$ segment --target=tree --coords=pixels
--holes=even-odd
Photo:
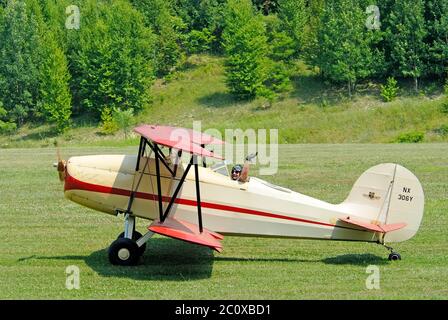
[[[183,21],[175,15],[172,8],[171,1],[161,0],[133,0],[132,2],[135,7],[142,12],[146,26],[151,27],[157,36],[156,45],[157,49],[155,53],[155,71],[158,76],[164,76],[170,73],[178,67],[183,62],[184,54],[180,45],[181,41],[181,36],[180,31],[185,28]]]
[[[39,87],[39,73],[38,66],[40,65],[39,44],[39,25],[37,16],[28,14],[27,9],[27,5],[24,1],[14,0],[10,0],[4,11],[3,22],[0,32],[0,98],[6,111],[7,111],[9,120],[21,125],[29,118],[30,114],[37,102]]]
[[[227,54],[225,66],[226,72],[226,83],[231,93],[240,98],[252,98],[257,95],[257,91],[264,88],[263,84],[268,76],[265,67],[266,57],[269,51],[268,49],[265,25],[260,14],[255,14],[250,0],[229,0],[226,8],[225,23],[225,28],[223,34],[224,47]]]
[[[426,42],[429,46],[428,57],[428,67],[430,73],[440,77],[445,76],[448,72],[448,0],[428,0],[426,3],[426,13],[425,17],[428,27],[428,32]]]
[[[326,3],[317,37],[317,44],[319,48],[319,55],[315,56],[314,64],[321,68],[323,76],[335,82],[346,82],[349,96],[351,96],[356,84],[358,80],[366,78],[375,72],[374,63],[376,59],[372,50],[372,44],[376,36],[374,30],[368,30],[365,26],[365,16],[364,11],[358,4],[356,0],[339,0]]]
[[[427,33],[424,15],[424,9],[423,0],[396,0],[392,6],[390,14],[386,19],[388,20],[387,36],[388,46],[391,51],[391,62],[396,68],[396,75],[414,78],[414,88],[418,92],[418,79],[425,74],[425,64],[424,64],[427,48],[424,39]]]
[[[3,107],[3,105],[1,101],[0,102],[0,134],[9,133],[13,132],[16,128],[16,124],[7,120],[7,112]]]
[[[40,84],[40,102],[43,114],[48,121],[56,123],[56,128],[58,132],[62,132],[70,125],[71,107],[71,101],[72,99],[69,87],[70,75],[68,71],[68,65],[66,57],[63,51],[58,45],[56,37],[52,31],[48,29],[42,37],[45,44],[43,48],[43,63],[39,66],[41,79]]]
[[[123,131],[125,139],[127,139],[127,135],[131,128],[134,124],[134,118],[133,109],[121,110],[117,108],[113,108],[112,113],[113,120],[117,125],[117,127],[121,129]]]
[[[287,33],[294,41],[295,53],[295,57],[298,57],[298,53],[302,50],[304,45],[306,32],[305,29],[308,19],[308,9],[306,5],[307,1],[305,0],[278,0],[278,6],[279,18],[283,21],[283,26]]]
[[[154,49],[154,36],[150,29],[145,26],[142,15],[137,11],[126,1],[116,1],[104,3],[88,0],[84,5],[85,12],[89,12],[89,16],[84,17],[82,21],[83,25],[79,31],[79,43],[71,48],[72,74],[72,86],[76,93],[76,98],[85,110],[90,111],[99,118],[104,108],[117,108],[124,110],[131,108],[138,112],[149,102],[149,89],[154,75],[153,71]]]

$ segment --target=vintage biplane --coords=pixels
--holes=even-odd
[[[253,236],[358,241],[380,243],[390,250],[389,259],[394,261],[402,258],[385,243],[404,241],[414,236],[419,229],[424,209],[424,194],[418,179],[408,170],[397,164],[388,163],[375,166],[364,172],[356,182],[346,200],[339,204],[331,204],[270,183],[257,177],[250,177],[244,182],[231,179],[225,160],[205,147],[211,144],[224,144],[220,139],[188,129],[154,125],[143,125],[134,129],[141,137],[137,155],[102,155],[71,157],[67,162],[60,159],[57,165],[60,178],[64,183],[65,197],[84,206],[113,215],[124,214],[124,232],[109,246],[109,260],[114,265],[135,265],[145,250],[147,241],[156,233],[165,236],[208,247],[221,253],[223,235]],[[144,236],[135,230],[137,217],[152,220]],[[212,166],[207,164],[207,158],[218,158]],[[189,161],[181,160],[187,156]]]

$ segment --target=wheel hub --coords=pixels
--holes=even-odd
[[[130,255],[130,251],[128,249],[124,248],[123,248],[118,251],[118,257],[122,260],[124,261],[129,259]]]

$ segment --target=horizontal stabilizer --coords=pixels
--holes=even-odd
[[[348,224],[360,227],[366,230],[376,232],[385,233],[404,228],[407,224],[405,223],[385,224],[381,225],[370,223],[357,221],[350,218],[351,217],[345,217],[347,218],[339,219],[339,220]]]
[[[199,230],[199,226],[182,220],[171,218],[166,218],[164,222],[160,222],[159,220],[154,220],[152,224],[147,228],[151,231],[162,235],[192,243],[208,247],[217,251],[218,252],[222,252],[222,245],[220,241],[223,239],[223,236],[217,233],[208,230],[204,228],[201,234]]]

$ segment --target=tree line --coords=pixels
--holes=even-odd
[[[73,118],[86,113],[97,119],[106,119],[114,112],[138,112],[151,103],[150,86],[156,78],[170,78],[184,63],[188,55],[205,52],[225,56],[226,82],[230,92],[240,99],[249,99],[259,96],[274,99],[276,95],[291,88],[294,65],[299,59],[318,71],[323,80],[346,85],[349,96],[355,90],[358,83],[367,79],[380,82],[389,77],[413,78],[416,91],[422,78],[446,79],[448,70],[448,0],[384,0],[372,6],[371,1],[362,0],[102,0],[0,0],[0,132],[10,132],[28,122],[52,122],[60,133],[69,127]],[[74,5],[79,9],[79,28],[68,28],[66,22],[75,12],[67,9]]]

